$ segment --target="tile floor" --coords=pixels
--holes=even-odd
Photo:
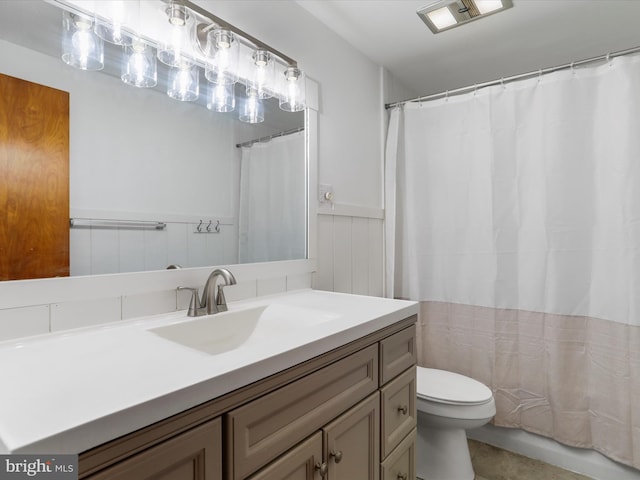
[[[485,444],[469,439],[469,446],[472,462],[476,476],[476,480],[590,480],[588,477],[564,470],[560,468]]]

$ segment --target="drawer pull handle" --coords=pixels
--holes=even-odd
[[[326,476],[327,472],[327,464],[323,462],[324,463],[319,463],[318,461],[315,466],[315,470],[318,471],[319,475],[324,478]]]
[[[342,451],[339,451],[335,452],[331,452],[330,455],[334,460],[336,464],[341,462],[342,458]]]
[[[407,480],[408,477],[407,474],[404,474],[398,473],[397,478],[397,480]]]
[[[402,414],[405,415],[406,415],[408,411],[408,407],[405,405],[406,406],[402,406],[398,407],[397,411]]]

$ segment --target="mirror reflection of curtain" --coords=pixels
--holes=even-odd
[[[306,258],[305,219],[306,205],[305,194],[304,131],[272,139],[266,143],[256,143],[249,147],[243,147],[242,154],[239,223],[239,262],[244,263],[297,259]]]
[[[397,189],[388,191],[387,214],[389,294],[421,301],[418,360],[421,365],[455,371],[479,379],[492,387],[497,406],[496,425],[516,427],[557,439],[564,444],[595,449],[616,460],[640,469],[640,135],[640,56],[625,56],[600,66],[579,68],[483,89],[463,95],[405,106],[390,115],[386,180],[397,179]]]

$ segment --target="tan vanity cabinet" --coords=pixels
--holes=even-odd
[[[217,418],[154,446],[122,461],[96,474],[86,477],[91,480],[143,480],[147,479],[160,480],[222,480],[222,436],[221,419]]]
[[[354,341],[222,396],[80,454],[79,459],[79,478],[83,480],[145,480],[332,480],[414,480],[414,446],[416,420],[415,389],[415,315]]]

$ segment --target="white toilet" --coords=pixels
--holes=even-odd
[[[426,480],[474,480],[474,474],[470,458],[465,430],[479,427],[489,422],[496,412],[494,399],[491,390],[480,382],[460,374],[436,369],[417,367],[417,391],[418,435],[416,449],[416,472],[418,478]]]

